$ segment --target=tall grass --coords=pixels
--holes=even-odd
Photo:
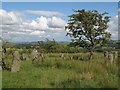
[[[86,53],[80,53],[68,54],[64,54],[64,60],[61,56],[61,54],[57,53],[51,53],[47,54],[44,62],[42,63],[41,59],[40,61],[39,59],[39,63],[35,65],[33,65],[31,60],[27,61],[22,61],[21,64],[21,68],[20,72],[15,73],[8,71],[3,71],[3,81],[2,79],[3,84],[3,88],[118,88],[118,68],[117,64],[112,64],[112,65],[108,63],[106,64],[104,60],[105,60],[102,53],[95,53],[94,58],[94,59],[90,61],[86,60],[88,55],[90,54]],[[5,60],[5,61],[7,64],[7,66],[11,66],[11,63],[12,57],[10,54]],[[69,57],[72,56],[77,57],[81,57],[83,59],[81,60],[75,59],[75,57],[72,61]]]

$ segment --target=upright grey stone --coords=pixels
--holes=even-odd
[[[73,60],[73,56],[70,56],[70,60]]]
[[[108,56],[109,52],[107,51],[104,52],[104,57],[108,58]]]
[[[37,64],[38,63],[38,59],[39,55],[38,51],[34,49],[32,52],[32,62],[33,64]]]
[[[11,67],[11,72],[16,72],[20,71],[20,55],[18,51],[15,51],[13,54],[12,66]]]
[[[0,72],[2,72],[2,61],[0,59]]]
[[[114,61],[118,59],[118,51],[111,51],[112,55],[113,53]]]
[[[112,65],[114,59],[113,54],[109,54],[108,57],[109,60]]]
[[[61,58],[64,59],[64,54],[61,54]]]
[[[81,58],[82,57],[78,56],[78,60],[81,60]]]
[[[29,60],[28,54],[22,54],[21,59],[24,60]]]
[[[45,58],[45,57],[42,53],[38,53],[39,57],[40,58],[43,63]]]
[[[41,56],[42,61],[43,63],[45,58],[43,54],[42,53]]]
[[[114,54],[114,59],[117,60],[118,58],[118,51],[115,51]]]

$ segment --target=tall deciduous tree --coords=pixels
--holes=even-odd
[[[106,42],[110,40],[110,38],[111,34],[107,32],[106,31],[107,27],[108,29],[108,24],[107,24],[110,20],[110,16],[106,16],[107,12],[105,12],[101,14],[96,10],[90,10],[86,11],[84,9],[80,10],[75,10],[73,11],[77,14],[73,14],[67,17],[71,17],[70,18],[69,22],[65,28],[65,29],[69,31],[67,34],[68,35],[75,38],[72,41],[74,44],[88,49],[90,53],[90,55],[89,59],[92,59],[93,53],[95,48],[98,44],[102,45],[106,44]]]

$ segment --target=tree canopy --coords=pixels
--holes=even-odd
[[[100,44],[101,45],[105,45],[108,40],[109,42],[111,34],[110,33],[106,31],[108,27],[108,23],[110,20],[110,16],[106,16],[107,12],[105,12],[101,14],[96,10],[90,10],[86,11],[83,9],[81,10],[75,10],[73,11],[77,14],[73,14],[67,17],[70,17],[69,22],[65,28],[65,29],[69,31],[67,34],[68,35],[72,37],[74,37],[74,39],[72,39],[72,43],[74,43],[74,45],[83,47],[88,49],[91,55],[90,56],[94,55],[93,54],[94,48],[95,50],[96,45]],[[91,56],[90,59],[92,58]]]

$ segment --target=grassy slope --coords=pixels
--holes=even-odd
[[[49,54],[47,55],[44,63],[43,64],[40,60],[38,65],[32,65],[31,60],[29,61],[22,61],[21,64],[21,71],[16,73],[14,73],[7,71],[3,71],[3,88],[57,88],[55,87],[60,88],[103,88],[107,87],[110,88],[114,88],[118,87],[118,68],[116,64],[111,64],[113,65],[107,64],[105,64],[104,60],[103,55],[99,53],[96,53],[94,57],[94,60],[88,61],[73,60],[69,60],[69,56],[73,55],[77,55],[84,58],[85,59],[88,54],[79,53],[79,54],[67,54],[66,53],[64,61],[60,56],[60,54]],[[6,60],[8,66],[10,66],[11,62],[11,56],[8,56]]]

